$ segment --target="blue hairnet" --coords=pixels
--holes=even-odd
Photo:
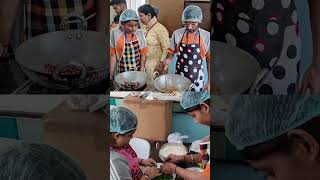
[[[182,20],[183,22],[188,21],[193,21],[201,23],[202,22],[203,16],[201,8],[198,6],[192,5],[190,5],[186,7],[183,12],[182,16]]]
[[[135,11],[130,9],[126,9],[125,12],[124,10],[120,16],[119,21],[122,22],[128,21],[130,20],[137,21],[139,20],[139,16],[138,15]]]
[[[120,133],[121,134],[125,134],[137,128],[137,118],[135,114],[133,112],[126,108],[122,107],[118,107],[110,110],[110,132]]]
[[[238,150],[241,150],[247,147],[259,144],[270,140],[288,132],[288,130],[296,128],[302,125],[313,118],[320,115],[320,96],[272,96],[265,95],[261,96],[239,96],[233,103],[227,115],[226,123],[225,125],[226,135],[232,144],[235,145]]]
[[[79,164],[63,152],[55,148],[45,144],[41,144],[37,143],[20,141],[12,141],[5,139],[0,138],[0,179],[11,180],[62,180],[60,179],[69,180],[87,180],[85,172],[81,169]]]
[[[208,99],[210,99],[210,96],[208,92],[206,91],[201,91],[197,92],[193,91],[187,91],[182,94],[180,105],[183,107],[181,108],[187,109],[195,106],[200,104]]]

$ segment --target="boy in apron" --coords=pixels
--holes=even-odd
[[[187,78],[191,80],[194,85],[191,91],[200,91],[204,90],[209,83],[209,76],[206,74],[210,74],[209,70],[210,48],[210,33],[198,27],[200,22],[201,23],[203,18],[202,11],[200,7],[193,5],[189,5],[191,6],[186,7],[182,15],[182,21],[185,27],[177,30],[173,33],[168,51],[168,56],[165,68],[163,69],[167,70],[174,56],[176,56],[177,60],[174,72]],[[206,69],[204,68],[205,62],[206,61],[208,68]]]

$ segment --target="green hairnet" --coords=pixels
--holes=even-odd
[[[262,143],[277,137],[287,132],[288,130],[293,129],[320,115],[320,96],[273,96],[263,95],[261,96],[238,96],[232,104],[231,108],[228,113],[226,123],[225,125],[226,135],[232,144],[235,145],[238,150],[241,150],[249,146],[258,145],[256,144]]]
[[[187,109],[193,107],[202,103],[208,99],[210,99],[210,96],[208,92],[206,91],[201,91],[197,92],[193,91],[187,91],[182,94],[180,105],[183,107],[181,108]]]
[[[137,128],[137,118],[135,114],[133,112],[126,108],[122,107],[118,107],[110,110],[110,132],[120,133],[121,134],[125,134]]]
[[[126,9],[125,12],[124,10],[120,16],[119,21],[122,22],[128,21],[130,20],[137,21],[139,20],[139,16],[138,15],[135,11],[130,9]]]
[[[182,16],[182,20],[183,22],[188,21],[193,21],[201,23],[202,22],[203,16],[201,8],[198,6],[192,5],[190,5],[186,7],[183,12]]]

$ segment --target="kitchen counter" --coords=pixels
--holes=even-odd
[[[158,100],[169,101],[180,102],[181,98],[181,96],[177,95],[173,95],[165,93],[156,92],[146,91],[140,92],[142,91],[111,91],[110,93],[110,97],[113,98],[118,98],[122,99],[126,97],[131,95],[132,96],[139,96],[144,94],[150,96],[148,97],[154,100]],[[148,100],[148,99],[149,98],[145,99]]]
[[[22,114],[29,115],[36,114],[40,115],[48,113],[51,110],[60,104],[65,100],[66,100],[67,96],[63,95],[2,95],[4,96],[0,96],[0,114],[11,114],[9,113]]]

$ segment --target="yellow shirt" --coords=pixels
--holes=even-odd
[[[143,26],[142,29],[146,37],[147,44],[148,48],[148,51],[146,57],[146,70],[149,78],[152,80],[152,76],[156,67],[157,64],[165,59],[167,55],[167,50],[169,46],[170,42],[169,38],[169,34],[167,30],[163,25],[158,22],[151,28],[148,32],[146,26]]]

